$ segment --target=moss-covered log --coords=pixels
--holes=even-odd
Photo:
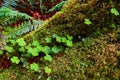
[[[48,20],[44,21],[46,22],[36,30],[24,36],[25,40],[29,42],[33,40],[33,39],[37,39],[41,40],[43,38],[47,36],[50,36],[54,34],[62,35],[69,34],[75,37],[79,35],[87,35],[92,33],[96,31],[97,30],[103,30],[105,29],[110,30],[111,28],[110,24],[114,23],[115,24],[117,25],[120,24],[120,16],[116,16],[110,12],[110,10],[113,6],[114,7],[119,11],[120,11],[120,5],[117,1],[119,0],[114,0],[112,4],[109,0],[68,0],[68,3],[65,5],[64,6],[62,10],[58,12],[52,17]],[[86,25],[83,20],[87,18],[93,23],[89,25]]]

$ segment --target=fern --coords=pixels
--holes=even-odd
[[[32,21],[28,20],[30,21],[26,21],[19,25],[18,24],[18,28],[15,28],[11,30],[6,34],[8,34],[7,38],[15,38],[29,32],[34,30],[38,28],[39,26],[43,24],[43,21],[39,21],[35,20]]]
[[[18,22],[20,20],[22,20],[22,23],[18,24],[17,28],[13,28],[9,29],[9,30],[6,35],[7,35],[7,38],[15,38],[22,35],[27,33],[31,31],[36,29],[37,28],[41,25],[42,25],[43,21],[41,21],[33,20],[35,19],[30,16],[24,13],[22,13],[18,11],[15,10],[14,7],[17,7],[20,0],[4,0],[2,4],[2,7],[0,9],[0,28],[5,29],[5,27],[11,26],[12,24]],[[59,10],[61,9],[63,5],[67,3],[67,0],[63,1],[63,0],[61,2],[54,6],[50,9],[49,8],[48,12],[52,12],[58,9]],[[32,8],[34,8],[35,1],[33,0],[28,0],[29,3]],[[40,5],[41,3],[40,7],[42,8],[42,1],[44,0],[40,0]],[[52,3],[54,0],[51,0]]]
[[[61,10],[63,5],[67,3],[67,1],[61,1],[61,2],[57,4],[50,9],[49,8],[48,12],[52,12],[56,10]]]
[[[29,4],[32,10],[33,8],[34,10],[35,6],[36,1],[34,0],[28,0]]]
[[[39,28],[37,27],[43,23],[43,21],[39,22],[41,21],[34,20],[34,18],[33,18],[28,15],[27,14],[16,11],[13,10],[8,8],[2,8],[4,7],[0,8],[0,28],[2,28],[3,29],[9,27],[7,26],[11,26],[11,24],[15,23],[20,20],[24,21],[20,24],[18,24],[17,28],[11,28],[6,34],[8,39],[9,38],[16,38],[16,37],[24,34],[31,31],[37,29],[35,28]]]
[[[4,0],[3,2],[2,0],[2,5],[1,6],[6,8],[10,8],[13,9],[13,7],[17,6],[17,2],[20,0]]]
[[[11,24],[16,22],[21,19],[24,20],[33,20],[31,19],[33,18],[28,15],[27,14],[16,11],[12,11],[14,10],[7,8],[2,8],[4,7],[0,8],[0,17],[1,23],[0,21],[0,26],[6,26],[11,25]]]

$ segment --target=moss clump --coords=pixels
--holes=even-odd
[[[40,80],[45,80],[49,77],[52,80],[74,80],[72,79],[79,80],[101,80],[119,80],[120,76],[120,43],[116,41],[119,39],[117,35],[119,35],[116,33],[120,32],[120,29],[117,29],[107,34],[102,34],[97,37],[86,38],[86,42],[76,42],[73,47],[69,50],[68,54],[62,53],[53,56],[53,60],[51,63],[46,61],[41,61],[40,59],[40,66],[41,72],[39,73],[35,73],[31,71],[23,69],[24,68],[19,67],[19,69],[17,68],[11,68],[7,70],[0,71],[0,80],[21,80],[34,80],[38,79],[39,76],[41,76]],[[50,67],[52,69],[52,73],[49,75],[45,74],[44,72],[44,68],[46,65]],[[4,78],[4,79],[1,78],[5,77]]]
[[[119,21],[120,16],[118,16],[116,17],[115,15],[111,14],[110,10],[113,6],[119,10],[120,12],[119,6],[120,8],[120,6],[117,2],[117,0],[116,1],[114,0],[112,4],[110,4],[110,2],[105,0],[99,1],[101,0],[83,0],[85,1],[77,0],[68,0],[68,3],[65,5],[64,6],[62,10],[58,12],[52,17],[44,23],[41,27],[34,31],[30,33],[23,37],[27,40],[26,41],[30,42],[34,39],[39,39],[39,40],[47,36],[48,36],[52,35],[56,33],[60,35],[70,34],[71,35],[75,37],[79,35],[84,36],[85,36],[89,35],[97,30],[100,31],[107,31],[111,30],[110,24],[113,23],[117,25],[120,24]],[[85,19],[88,18],[91,20],[92,24],[90,25],[88,25],[84,24],[84,19]]]
[[[111,79],[115,80],[119,80],[120,76],[120,43],[113,43],[113,41],[117,41],[117,36],[116,38],[117,33],[114,31],[112,32],[104,35],[100,35],[97,37],[88,38],[86,42],[76,42],[78,43],[74,44],[74,47],[70,49],[70,51],[66,54],[61,56],[61,54],[54,57],[52,64],[49,66],[51,66],[53,70],[51,75],[50,76],[52,80],[67,80],[71,79],[80,80],[101,80],[111,80]],[[114,39],[110,36],[113,35],[114,35]],[[119,28],[118,32],[120,30]],[[107,41],[110,40],[112,41]]]

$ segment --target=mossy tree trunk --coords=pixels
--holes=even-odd
[[[81,36],[90,34],[96,31],[97,30],[105,30],[103,29],[111,30],[111,28],[110,24],[113,23],[116,25],[120,24],[120,16],[116,16],[110,12],[110,10],[113,6],[114,7],[119,11],[120,11],[120,3],[118,3],[118,0],[113,0],[113,3],[110,3],[110,0],[68,0],[68,3],[65,5],[64,6],[62,10],[58,12],[52,17],[48,20],[44,21],[46,22],[36,30],[24,36],[25,40],[28,42],[29,42],[35,39],[41,40],[47,36],[52,36],[54,34],[63,35],[68,34],[73,36],[74,37],[78,36],[79,35]],[[93,23],[89,25],[86,25],[83,20],[87,18]]]

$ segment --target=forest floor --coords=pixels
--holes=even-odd
[[[87,80],[119,80],[120,76],[120,37],[118,37],[120,29],[117,29],[111,32],[98,35],[98,36],[86,38],[86,41],[81,41],[75,42],[73,47],[71,48],[70,49],[67,54],[63,53],[59,53],[59,54],[53,56],[53,61],[51,62],[41,61],[39,62],[41,71],[38,73],[36,73],[30,70],[27,70],[20,65],[20,66],[13,65],[13,66],[8,69],[1,69],[0,72],[0,80],[47,80]],[[52,73],[48,75],[44,73],[44,69],[42,68],[47,65],[52,69]]]

